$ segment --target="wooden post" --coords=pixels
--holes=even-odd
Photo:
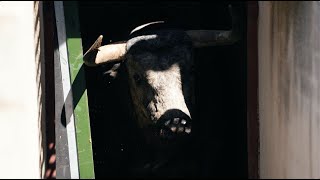
[[[248,1],[247,4],[247,123],[248,139],[247,137],[248,145],[248,178],[255,179],[259,178],[258,166],[259,166],[259,140],[258,105],[258,58],[257,51],[258,53],[257,42],[257,33],[258,11],[258,3],[254,1]]]
[[[296,178],[316,179],[320,178],[320,77],[320,19],[319,2],[313,1],[291,1],[287,2],[281,1],[261,1],[259,4],[258,53],[259,59],[259,106],[260,140],[260,177],[268,179],[271,178],[285,179]]]

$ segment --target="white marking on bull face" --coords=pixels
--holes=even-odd
[[[173,109],[179,109],[191,118],[191,116],[186,104],[182,89],[181,75],[180,68],[178,63],[174,63],[167,69],[162,71],[148,70],[146,72],[146,76],[148,83],[156,92],[154,100],[150,102],[157,110],[153,112],[152,116],[157,120],[167,111]]]

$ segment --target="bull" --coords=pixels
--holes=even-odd
[[[84,64],[91,67],[98,66],[104,64],[117,62],[125,65],[128,73],[127,76],[134,112],[134,118],[143,133],[147,143],[162,152],[169,151],[182,145],[187,143],[192,133],[192,126],[195,103],[194,80],[193,70],[194,62],[193,54],[194,48],[232,44],[238,41],[241,36],[241,29],[240,16],[236,9],[229,6],[232,19],[232,28],[229,30],[184,30],[168,28],[162,28],[166,24],[162,21],[158,21],[145,24],[138,27],[131,31],[129,38],[125,41],[102,45],[103,36],[101,34],[98,38],[83,56]],[[158,153],[161,158],[168,153]],[[159,168],[163,162],[154,164]]]

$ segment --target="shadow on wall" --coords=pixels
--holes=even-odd
[[[45,48],[44,56],[45,56],[44,70],[45,72],[45,86],[43,95],[45,99],[45,106],[43,106],[45,115],[45,122],[43,122],[43,128],[45,125],[45,130],[41,131],[46,134],[44,141],[47,143],[41,148],[45,149],[43,162],[41,162],[44,167],[45,171],[42,175],[42,178],[47,179],[56,179],[56,164],[55,127],[55,88],[54,81],[55,83],[54,76],[54,42],[54,31],[55,27],[54,8],[52,1],[44,1],[39,3],[42,5],[44,13],[40,16],[44,18],[42,19],[41,23],[43,23],[43,27],[41,30],[43,33],[43,38],[44,40],[43,45]]]
[[[46,154],[48,150],[46,136],[46,106],[45,99],[46,95],[45,90],[45,73],[44,50],[44,39],[43,30],[44,32],[43,25],[43,13],[42,11],[43,3],[38,1],[34,1],[34,29],[35,55],[36,73],[37,93],[37,97],[38,95],[37,101],[39,109],[38,110],[38,122],[39,132],[40,152],[40,165],[41,173],[40,177],[43,178],[46,176],[45,173],[48,165],[47,158]]]

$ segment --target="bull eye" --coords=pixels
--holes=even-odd
[[[139,74],[135,73],[133,76],[133,78],[136,84],[139,85],[141,84],[142,80],[141,76]]]

